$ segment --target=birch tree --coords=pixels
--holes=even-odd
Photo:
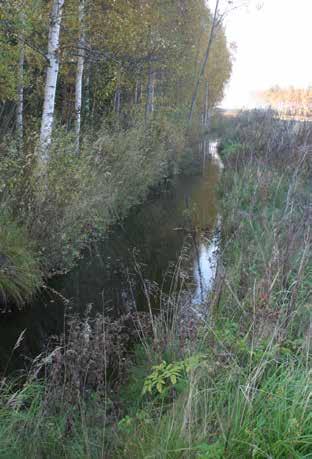
[[[205,73],[206,68],[210,55],[210,53],[215,34],[219,21],[219,10],[220,0],[216,0],[215,8],[213,16],[212,21],[207,47],[204,59],[201,67],[199,76],[196,82],[194,92],[192,98],[190,110],[189,115],[189,122],[191,122],[193,116],[195,105],[197,98],[200,84]]]
[[[134,103],[135,105],[139,104],[141,100],[142,86],[141,82],[138,80],[136,80],[135,91],[134,99]]]
[[[209,84],[208,80],[206,81],[205,94],[204,112],[204,126],[207,130],[209,123]]]
[[[189,122],[191,122],[193,116],[196,103],[198,96],[200,85],[204,77],[205,73],[211,54],[211,50],[217,34],[220,30],[223,23],[224,18],[228,15],[233,11],[248,5],[250,2],[250,0],[215,0],[215,5],[207,46],[203,61],[201,66],[199,75],[195,85],[194,91],[192,97],[189,114]],[[209,86],[209,81],[207,83]]]
[[[154,91],[155,85],[154,78],[153,65],[152,61],[153,55],[153,47],[154,41],[153,39],[155,34],[153,32],[150,23],[148,27],[149,33],[148,32],[149,37],[148,38],[150,50],[148,58],[148,69],[147,82],[146,93],[145,116],[145,125],[147,122],[148,116],[154,112]]]
[[[118,117],[119,117],[121,108],[121,90],[119,86],[120,85],[118,85],[115,92],[114,101],[114,110]]]
[[[154,91],[155,87],[154,74],[152,67],[152,58],[150,55],[148,66],[148,75],[146,93],[146,97],[145,118],[145,124],[147,121],[148,116],[154,112]]]
[[[75,115],[76,117],[75,122],[76,144],[76,153],[79,154],[80,150],[80,143],[81,121],[82,98],[83,78],[85,59],[85,0],[79,0],[79,44],[78,57],[76,77],[75,86]]]
[[[50,20],[47,57],[48,63],[44,95],[44,101],[41,125],[39,148],[40,159],[45,163],[49,157],[49,148],[51,144],[53,124],[54,120],[55,102],[56,89],[59,70],[60,31],[62,16],[62,11],[64,4],[64,0],[53,0]]]
[[[24,126],[24,120],[23,122],[24,114],[24,66],[25,56],[24,41],[22,33],[18,38],[19,52],[18,75],[17,98],[16,122],[16,126],[19,152],[22,152],[23,148]],[[21,19],[23,24],[24,17],[23,13],[21,13]]]
[[[7,132],[10,127],[17,127],[16,138],[22,138],[22,127],[25,140],[30,118],[41,122],[40,141],[37,145],[37,153],[44,162],[48,160],[54,119],[57,115],[61,118],[64,128],[73,129],[74,141],[73,150],[78,152],[81,139],[82,116],[84,112],[87,125],[100,121],[112,111],[119,112],[129,113],[135,102],[137,115],[148,120],[156,110],[160,114],[177,112],[177,119],[188,117],[193,92],[205,55],[212,22],[212,13],[208,10],[206,0],[180,0],[175,2],[126,0],[31,0],[0,0],[0,122],[2,131]],[[207,65],[196,96],[195,109],[203,108],[205,101],[205,81],[209,80],[209,109],[222,98],[224,86],[230,74],[230,58],[223,27],[219,27],[215,36]],[[59,72],[60,28],[62,24],[62,68]],[[21,25],[20,14],[22,3],[25,14],[25,28]],[[224,12],[224,4],[229,0],[220,0],[220,10]],[[62,96],[55,100],[56,85]],[[127,117],[121,117],[120,122],[127,126]],[[22,41],[24,45],[25,58],[23,62]],[[38,15],[38,5],[43,7]],[[62,8],[67,12],[61,16]],[[49,47],[47,33],[49,29]],[[203,102],[200,108],[199,99]]]

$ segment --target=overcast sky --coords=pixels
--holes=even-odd
[[[250,8],[248,12],[244,10],[232,12],[226,22],[228,40],[236,42],[237,46],[236,58],[231,79],[226,92],[226,96],[222,105],[228,108],[232,108],[255,105],[256,101],[253,92],[270,87],[277,84],[281,86],[305,86],[312,85],[312,0],[260,0],[263,5],[260,10],[254,7]],[[254,0],[254,5],[258,1]]]

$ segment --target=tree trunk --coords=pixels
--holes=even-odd
[[[78,56],[77,69],[76,75],[75,90],[75,122],[76,144],[76,153],[79,154],[80,150],[80,142],[81,120],[82,98],[83,77],[85,58],[85,29],[84,25],[85,19],[85,0],[79,0],[79,22],[80,32]]]
[[[90,106],[91,93],[90,86],[91,83],[90,78],[91,68],[91,64],[90,61],[87,65],[85,75],[84,88],[84,95],[85,93],[84,100],[84,106],[85,110],[84,111],[86,119],[90,118],[90,111],[91,113]]]
[[[219,6],[220,0],[216,0],[215,10],[214,13],[208,43],[205,56],[200,72],[199,77],[197,80],[192,98],[190,110],[189,115],[189,122],[191,122],[193,116],[195,105],[197,99],[200,83],[202,79],[209,59],[211,47],[214,39],[215,29],[216,29],[219,9]]]
[[[17,87],[18,96],[16,116],[16,125],[17,133],[18,147],[20,154],[23,150],[24,123],[23,119],[24,105],[24,64],[25,56],[24,45],[24,41],[22,37],[19,40],[19,53],[18,76],[18,89]]]
[[[42,116],[39,149],[40,159],[44,162],[48,161],[49,157],[49,148],[51,144],[53,124],[54,119],[55,103],[56,88],[59,69],[59,44],[60,30],[64,0],[53,0],[50,23],[49,30],[48,47],[48,51],[47,55],[48,63],[44,96],[44,103]]]
[[[115,113],[119,116],[120,115],[121,103],[121,90],[119,86],[116,89],[114,99],[114,109]]]
[[[147,121],[148,115],[154,112],[154,90],[155,86],[154,79],[154,74],[152,69],[152,65],[151,58],[149,60],[148,74],[147,91],[146,97],[145,118],[145,124]]]
[[[207,79],[206,83],[205,94],[204,114],[204,126],[206,129],[207,130],[209,126],[209,84]]]
[[[134,102],[136,105],[140,103],[141,97],[141,84],[139,80],[136,81],[135,93]]]

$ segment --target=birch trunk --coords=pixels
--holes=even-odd
[[[79,53],[78,57],[76,77],[75,88],[75,122],[76,144],[76,153],[79,154],[80,152],[80,143],[81,121],[82,97],[83,78],[85,58],[85,30],[84,26],[85,18],[85,0],[79,0],[79,25],[80,29],[79,48]]]
[[[115,113],[119,116],[120,115],[121,103],[121,90],[118,86],[115,92],[114,101],[114,109]]]
[[[84,84],[85,90],[84,104],[85,108],[85,114],[86,118],[89,118],[90,116],[90,99],[91,97],[90,82],[91,64],[90,61],[86,68],[85,76],[84,80],[85,80]]]
[[[54,117],[56,88],[59,69],[59,44],[60,30],[64,0],[53,0],[50,23],[49,29],[48,48],[48,52],[47,54],[48,64],[44,96],[44,102],[41,126],[39,149],[40,158],[44,163],[49,159],[49,148],[51,144],[52,133]]]
[[[205,70],[209,59],[211,48],[214,38],[216,26],[217,26],[220,0],[217,0],[216,3],[213,17],[212,22],[211,30],[210,33],[207,47],[203,63],[200,72],[199,77],[197,80],[192,98],[190,110],[189,115],[189,122],[191,122],[193,116],[195,105],[197,99],[200,83],[204,75]]]
[[[148,99],[147,112],[149,113],[153,113],[154,111],[154,103],[155,89],[154,74],[150,70],[148,85]]]
[[[155,86],[154,79],[154,75],[152,70],[152,66],[151,57],[149,61],[148,76],[147,88],[146,97],[145,118],[145,124],[147,121],[148,115],[154,112],[154,90]]]
[[[23,148],[24,124],[23,118],[24,106],[24,65],[25,55],[24,46],[24,42],[23,38],[19,38],[19,53],[18,76],[18,89],[17,87],[18,96],[16,116],[16,124],[18,144],[18,148],[20,153],[22,152]]]
[[[140,100],[141,88],[141,84],[138,79],[136,82],[135,91],[134,103],[137,104],[135,105],[139,104]]]
[[[205,99],[204,116],[204,126],[207,130],[208,129],[209,123],[209,84],[207,80],[206,82],[205,95]]]

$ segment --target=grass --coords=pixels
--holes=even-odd
[[[221,202],[223,209],[223,247],[222,258],[224,269],[222,294],[218,304],[211,305],[210,321],[199,327],[196,342],[186,347],[184,357],[200,353],[205,356],[200,365],[190,374],[182,393],[167,392],[167,397],[159,404],[159,395],[152,401],[143,400],[139,408],[149,414],[149,422],[134,418],[128,422],[129,432],[123,437],[122,448],[115,457],[162,458],[250,458],[297,458],[312,457],[311,404],[311,308],[309,300],[311,292],[311,260],[308,204],[310,200],[310,166],[308,156],[304,163],[295,151],[301,148],[301,131],[295,139],[289,134],[290,144],[287,149],[285,144],[271,156],[262,147],[254,150],[259,132],[268,145],[277,144],[275,137],[285,133],[285,125],[266,122],[258,128],[257,118],[236,142],[242,148],[235,153],[225,151],[226,165],[221,192]],[[165,357],[163,352],[156,359],[159,363]],[[305,126],[305,139],[309,133],[309,127]],[[261,129],[267,131],[265,139]]]
[[[4,212],[0,212],[0,301],[6,309],[12,302],[20,307],[41,287],[42,277],[40,267],[35,249],[29,240],[29,238],[24,230],[11,221]]]
[[[189,386],[182,395],[168,407],[164,405],[153,410],[151,405],[129,422],[122,447],[114,457],[161,458],[183,458],[191,457],[212,458],[287,457],[309,457],[312,439],[310,390],[311,376],[308,368],[300,364],[300,359],[292,361],[273,363],[272,358],[268,359],[269,353],[263,353],[262,362],[251,368],[243,370],[240,365],[230,365],[217,376],[209,365],[209,360],[190,377]]]
[[[312,285],[310,218],[310,158],[305,153],[310,132],[309,125],[291,135],[284,125],[266,119],[259,125],[259,118],[245,115],[235,121],[243,131],[231,125],[231,133],[235,132],[242,149],[224,158],[226,164],[220,196],[223,215],[223,242],[221,274],[216,286],[222,293],[216,297],[212,295],[209,318],[192,323],[187,317],[182,324],[179,312],[183,297],[180,291],[173,292],[161,314],[150,323],[147,317],[135,321],[136,347],[124,346],[123,335],[129,328],[119,323],[110,323],[99,316],[95,322],[72,320],[69,335],[42,362],[39,358],[20,390],[3,383],[0,407],[0,433],[1,457],[29,457],[169,459],[312,458],[312,405],[311,390],[312,376],[311,357],[312,321],[310,296]],[[109,361],[121,371],[109,378]],[[266,154],[276,144],[275,154]],[[45,373],[37,372],[38,365],[45,369]],[[260,148],[254,148],[261,136]]]
[[[245,367],[235,358],[231,358],[225,366],[224,356],[216,360],[208,357],[188,375],[188,382],[175,397],[169,396],[144,398],[141,390],[139,405],[131,415],[126,414],[117,422],[110,418],[107,402],[95,399],[87,404],[77,402],[77,406],[51,415],[45,412],[44,386],[36,383],[28,384],[15,396],[2,394],[0,415],[1,419],[0,437],[1,457],[42,457],[121,458],[125,457],[142,458],[245,458],[292,457],[297,458],[310,457],[312,436],[311,419],[311,370],[302,348],[295,356],[289,349],[279,350],[269,347],[259,355],[253,361],[249,352],[249,364]]]

